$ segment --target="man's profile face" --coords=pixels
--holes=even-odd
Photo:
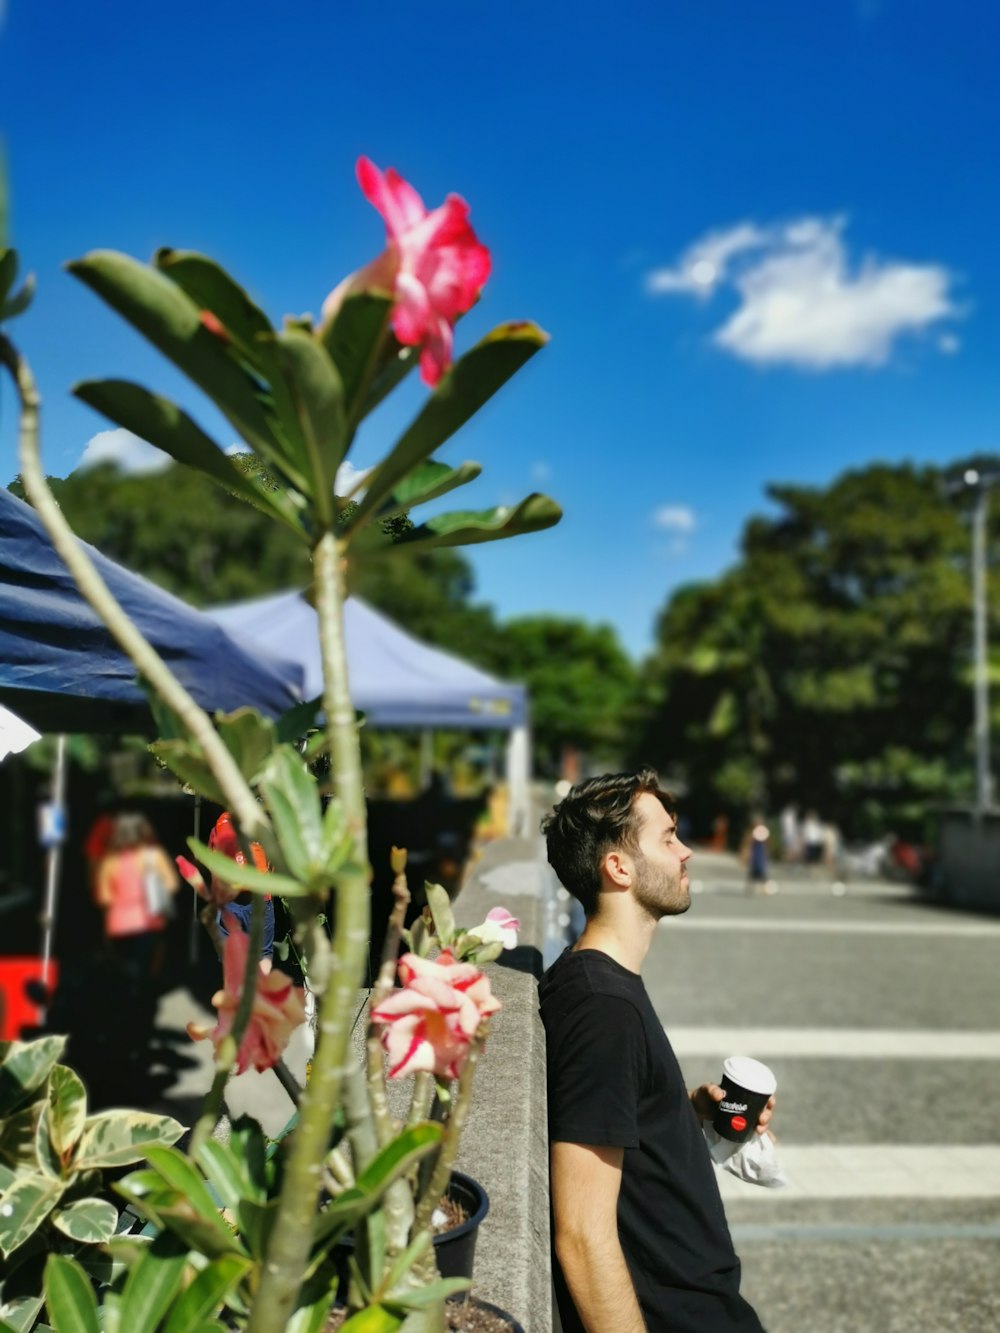
[[[636,817],[639,822],[638,854],[633,856],[636,877],[633,892],[637,902],[656,919],[685,912],[690,906],[690,888],[685,866],[692,853],[677,837],[675,820],[652,793],[644,792],[637,797],[634,807]]]

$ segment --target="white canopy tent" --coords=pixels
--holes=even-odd
[[[356,707],[365,713],[368,725],[387,728],[450,729],[501,729],[509,733],[506,767],[511,832],[520,833],[527,830],[529,813],[530,752],[526,687],[502,682],[457,657],[419,641],[359,599],[351,597],[345,603],[345,636],[352,695]],[[304,672],[304,698],[315,698],[323,691],[317,613],[300,591],[292,591],[206,610],[232,637],[300,664]]]

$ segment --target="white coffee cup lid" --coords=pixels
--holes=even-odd
[[[748,1091],[770,1096],[776,1092],[776,1077],[770,1068],[761,1062],[749,1057],[735,1056],[726,1059],[723,1066],[724,1076]]]

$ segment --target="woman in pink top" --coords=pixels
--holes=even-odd
[[[103,909],[105,933],[124,988],[123,1005],[135,1006],[130,1017],[136,1021],[136,1036],[147,1033],[152,1020],[155,997],[153,982],[162,964],[166,915],[151,904],[159,886],[159,896],[170,900],[177,891],[179,881],[174,865],[157,842],[149,821],[139,813],[121,813],[115,818],[105,853],[98,865],[95,896],[98,906]]]

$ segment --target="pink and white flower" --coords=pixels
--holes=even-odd
[[[250,1068],[260,1071],[272,1068],[282,1056],[291,1034],[306,1018],[303,988],[293,986],[286,974],[276,970],[266,974],[258,969],[255,975],[255,993],[250,1017],[237,1054],[236,1072],[241,1073]],[[250,939],[232,915],[226,914],[224,921],[229,932],[225,941],[223,959],[223,988],[214,995],[212,1002],[219,1015],[214,1029],[189,1022],[187,1032],[194,1040],[211,1039],[217,1055],[221,1044],[230,1034],[242,994]]]
[[[378,210],[386,225],[388,246],[381,256],[339,285],[323,305],[323,321],[331,320],[345,297],[354,291],[385,287],[396,296],[391,325],[400,344],[421,347],[420,366],[422,380],[433,388],[452,362],[454,322],[476,302],[491,269],[490,251],[479,242],[468,220],[469,206],[459,195],[449,194],[442,205],[429,212],[416,190],[391,167],[383,173],[367,157],[360,157],[355,170],[365,198]]]
[[[394,1078],[419,1072],[430,1072],[445,1078],[458,1078],[466,1061],[472,1041],[483,1018],[500,1009],[500,1002],[492,995],[488,978],[473,964],[457,962],[449,951],[443,951],[435,961],[423,959],[411,953],[401,957],[398,970],[402,988],[389,994],[372,1013],[373,1019],[383,1025],[382,1041],[389,1058],[389,1077]]]
[[[483,943],[500,943],[505,950],[513,949],[517,944],[518,933],[521,924],[519,920],[511,915],[507,909],[497,906],[488,912],[485,921],[469,929],[468,934],[477,938]]]

